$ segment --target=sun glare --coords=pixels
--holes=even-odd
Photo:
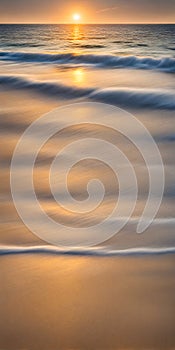
[[[73,19],[76,23],[77,22],[79,21],[81,17],[80,14],[76,13],[74,14],[73,15]]]

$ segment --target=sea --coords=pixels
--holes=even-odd
[[[88,228],[96,222],[104,219],[108,215],[116,200],[119,187],[115,181],[111,181],[107,170],[102,170],[102,164],[94,165],[93,160],[88,164],[78,165],[73,171],[73,178],[70,184],[71,195],[80,202],[80,208],[88,195],[86,183],[94,177],[105,177],[107,192],[101,209],[89,214],[67,212],[65,208],[56,207],[56,202],[48,186],[48,173],[53,155],[57,153],[59,146],[89,136],[95,137],[98,132],[96,126],[92,129],[88,126],[84,129],[74,125],[74,129],[48,145],[48,149],[42,149],[37,166],[36,192],[47,215],[66,225],[64,233],[67,238],[71,226],[79,227],[80,231],[77,241],[71,244],[72,249],[78,254],[112,255],[121,254],[121,249],[127,249],[123,254],[148,254],[172,252],[175,248],[174,224],[175,183],[174,179],[175,161],[174,155],[175,127],[174,115],[175,105],[175,83],[174,79],[175,69],[175,25],[70,25],[44,24],[40,25],[16,24],[11,25],[0,24],[0,84],[1,106],[1,133],[4,144],[2,151],[2,195],[1,203],[4,214],[2,218],[2,244],[0,253],[44,250],[59,253],[64,253],[64,234],[59,243],[53,239],[50,230],[41,218],[37,220],[35,210],[30,201],[30,195],[21,183],[25,183],[27,149],[24,151],[21,166],[23,175],[19,181],[24,202],[23,206],[29,214],[28,220],[33,222],[37,221],[40,228],[39,239],[43,238],[42,231],[44,227],[47,232],[45,241],[40,241],[40,247],[30,245],[32,235],[34,242],[38,237],[37,227],[32,228],[22,216],[14,197],[9,178],[13,172],[11,165],[15,147],[26,129],[40,117],[54,109],[69,105],[81,109],[81,103],[87,103],[85,109],[97,108],[96,114],[101,122],[108,122],[108,117],[104,118],[101,111],[106,108],[122,109],[123,113],[131,113],[149,132],[159,150],[163,168],[160,172],[157,165],[156,179],[162,180],[162,188],[153,193],[154,220],[148,211],[144,219],[153,222],[145,226],[144,234],[139,237],[136,227],[143,212],[150,192],[149,172],[143,161],[144,156],[142,151],[134,149],[134,145],[128,145],[127,134],[122,140],[119,135],[109,137],[107,129],[101,136],[119,146],[128,158],[136,174],[138,185],[138,196],[135,208],[126,225],[121,225],[119,230],[115,233],[113,218],[105,229],[106,233],[112,224],[113,235],[102,233],[102,237],[94,241],[91,235],[84,247],[84,227],[88,221]],[[125,180],[124,186],[125,200],[124,207],[117,220],[124,221],[127,217],[127,208],[132,201],[130,197],[133,188],[126,168],[121,175]],[[132,128],[132,118],[125,115],[122,120],[125,124],[124,129]],[[71,156],[78,162],[77,155],[84,145],[80,142],[77,149],[73,148]],[[87,111],[76,110],[80,126],[83,121]],[[67,117],[60,112],[56,123],[61,124]],[[139,138],[144,141],[144,135],[135,128],[137,134],[136,147]],[[146,164],[147,168],[156,166],[156,159],[152,159],[151,164]],[[14,228],[20,232],[20,240],[14,233]],[[66,161],[69,156],[66,150],[62,158]],[[63,186],[57,196],[64,197]],[[70,206],[71,200],[66,198],[64,204]],[[120,126],[120,120],[116,115],[115,124]],[[35,136],[31,136],[31,146],[35,141]],[[57,244],[50,248],[48,242]],[[153,153],[149,146],[148,156]],[[99,241],[102,247],[95,247]],[[94,159],[96,147],[94,144]],[[30,246],[25,247],[26,241]],[[110,157],[112,153],[106,151]],[[163,171],[165,177],[163,185]],[[74,123],[77,117],[73,117]],[[95,246],[92,251],[91,245]]]

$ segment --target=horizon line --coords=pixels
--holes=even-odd
[[[18,25],[16,24],[23,25],[34,25],[32,24],[39,25],[56,25],[54,24],[61,25],[175,25],[175,22],[109,22],[101,22],[83,23],[79,23],[69,22],[71,23],[65,22],[51,22],[53,23],[47,22],[1,22],[0,25]]]

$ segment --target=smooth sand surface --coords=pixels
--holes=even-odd
[[[114,258],[62,257],[53,257],[49,255],[1,256],[0,285],[0,349],[118,349],[175,349],[175,277],[174,270],[175,256],[171,255],[162,257]]]

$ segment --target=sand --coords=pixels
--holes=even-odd
[[[0,349],[111,349],[175,349],[175,333],[174,329],[175,319],[175,277],[174,270],[175,256],[170,256],[151,258],[117,258],[59,257],[28,255],[30,256],[11,256],[0,258],[1,269],[0,276]]]

